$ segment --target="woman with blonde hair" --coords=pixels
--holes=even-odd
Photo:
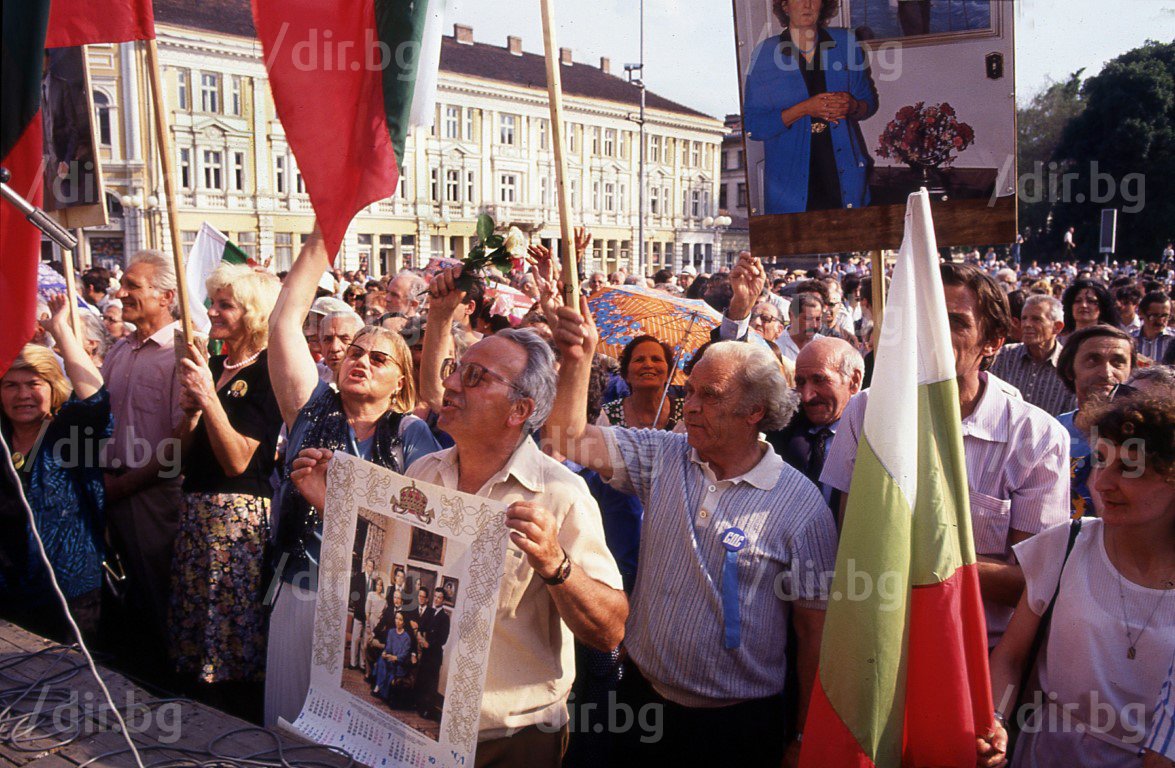
[[[401,473],[415,460],[440,448],[425,422],[410,414],[417,402],[411,354],[400,333],[369,325],[354,336],[339,366],[335,389],[319,380],[317,369],[300,329],[311,304],[319,281],[330,261],[317,226],[288,273],[270,320],[272,350],[269,365],[282,418],[289,432],[280,471],[281,483],[274,500],[274,561],[278,586],[271,612],[265,698],[265,724],[272,725],[279,716],[291,722],[299,713],[309,685],[315,593],[322,529],[322,514],[300,495],[290,478],[293,460],[305,448],[321,448],[349,453]]]
[[[242,265],[222,264],[208,279],[210,339],[223,342],[226,353],[206,360],[193,344],[178,369],[182,387],[180,401],[185,415],[181,428],[184,481],[179,530],[175,545],[169,623],[169,650],[178,672],[203,700],[248,718],[259,720],[265,656],[265,616],[262,604],[265,548],[268,540],[271,485],[281,416],[270,380],[267,356],[268,318],[281,286],[275,276]]]
[[[98,455],[102,442],[111,435],[110,400],[101,375],[74,334],[64,296],[50,298],[51,317],[43,324],[58,344],[66,374],[49,347],[27,344],[0,378],[0,428],[58,583],[67,599],[71,613],[84,635],[97,631],[101,600],[105,491]],[[0,508],[8,507],[0,525],[0,616],[57,639],[72,642],[74,638],[50,584],[23,505],[17,504],[18,493],[6,483],[0,498]]]

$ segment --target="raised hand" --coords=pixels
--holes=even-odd
[[[734,320],[741,320],[747,317],[757,302],[766,284],[766,272],[760,260],[744,250],[730,273],[730,282],[733,294],[727,313],[728,317]]]
[[[599,334],[591,314],[586,297],[581,296],[579,310],[565,306],[558,308],[556,313],[557,323],[552,324],[554,338],[563,355],[575,360],[585,359],[590,360],[599,341]]]

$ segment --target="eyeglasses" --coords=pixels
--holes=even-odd
[[[779,318],[773,315],[764,313],[754,316],[754,318],[765,324],[773,322],[780,322]]]
[[[460,363],[452,366],[446,376],[457,373],[463,388],[474,388],[480,385],[486,377],[498,381],[526,397],[526,393],[513,382],[477,363]]]
[[[369,357],[372,365],[381,368],[390,364],[393,362],[390,354],[375,350],[369,350],[357,345],[353,344],[348,347],[346,357],[356,362],[366,356]]]

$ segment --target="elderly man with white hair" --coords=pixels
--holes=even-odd
[[[600,513],[583,480],[539,449],[530,435],[543,426],[553,405],[556,379],[554,356],[547,342],[530,329],[508,329],[486,337],[470,347],[444,379],[438,426],[453,438],[455,447],[423,457],[407,469],[408,477],[509,503],[504,523],[511,531],[497,615],[492,636],[479,727],[476,766],[560,766],[568,732],[568,700],[576,669],[573,639],[599,650],[613,650],[621,641],[628,608],[619,570],[607,547]],[[454,286],[461,267],[443,271],[433,278],[424,353],[431,370],[439,361],[441,339],[461,305],[465,293]],[[320,509],[325,498],[325,465],[330,452],[313,450],[300,453],[293,478],[304,496]]]
[[[427,285],[423,278],[410,270],[403,270],[388,282],[386,294],[386,311],[390,313],[397,313],[405,317],[413,317],[419,313],[422,299],[421,294],[425,292]]]
[[[546,432],[557,451],[597,472],[617,490],[637,495],[644,506],[640,559],[625,636],[626,667],[620,690],[621,702],[638,712],[651,705],[664,712],[664,737],[652,741],[625,733],[619,755],[630,765],[726,764],[734,753],[742,765],[779,766],[786,750],[788,762],[798,758],[799,738],[785,746],[780,727],[793,714],[802,723],[815,676],[826,602],[823,580],[834,568],[836,536],[832,515],[816,486],[777,455],[759,434],[784,427],[796,412],[797,396],[788,386],[774,356],[763,345],[721,341],[708,348],[686,382],[684,416],[687,434],[589,425],[585,417],[592,357],[599,337],[584,300],[579,310],[561,307],[555,337],[562,353],[558,396]],[[796,712],[788,712],[782,696],[790,657],[798,666],[800,694]],[[789,623],[795,626],[797,648],[787,648]]]
[[[181,493],[179,442],[175,436],[182,417],[175,350],[177,280],[172,260],[157,251],[141,251],[132,256],[115,297],[122,302],[124,320],[136,328],[116,343],[106,355],[102,371],[111,397],[114,432],[106,459],[107,520],[112,541],[126,573],[126,611],[118,625],[125,633],[125,642],[118,643],[121,653],[143,673],[159,675],[167,669],[166,621],[170,588],[172,552],[178,527]]]
[[[1063,326],[1063,310],[1061,302],[1050,296],[1034,294],[1027,298],[1021,312],[1021,343],[1005,345],[996,357],[990,369],[990,373],[1017,388],[1025,400],[1055,417],[1076,409],[1076,398],[1057,373],[1057,363],[1063,346],[1056,340]]]

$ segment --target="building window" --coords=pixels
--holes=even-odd
[[[623,182],[619,184],[618,193],[618,210],[622,212],[626,212],[627,188]]]
[[[660,187],[654,186],[649,188],[649,213],[655,216],[660,214]]]
[[[441,198],[440,181],[440,174],[439,169],[435,168],[430,170],[430,199],[434,202],[440,202]]]
[[[446,170],[445,175],[445,201],[451,203],[456,203],[460,202],[460,180],[461,174],[459,170]]]
[[[662,136],[653,135],[649,137],[648,152],[648,161],[654,163],[660,163],[661,161]]]
[[[567,143],[567,149],[570,154],[577,154],[579,150],[578,125],[567,123],[567,135],[566,139]]]
[[[498,198],[500,203],[515,203],[517,199],[518,175],[511,173],[503,173],[499,175],[499,194]]]
[[[737,208],[747,208],[747,186],[744,182],[737,185]]]
[[[212,113],[218,113],[220,110],[220,95],[219,91],[220,83],[220,76],[215,73],[201,73],[201,107],[202,111]]]
[[[232,152],[232,174],[233,190],[239,192],[245,191],[245,154],[242,152]]]
[[[719,208],[723,209],[727,208],[727,188],[725,184],[722,184],[719,189]]]
[[[539,118],[538,123],[539,150],[548,150],[548,120]]]
[[[197,236],[197,230],[183,230],[181,233],[181,246],[185,256],[190,256],[192,248]]]
[[[616,153],[616,129],[606,129],[604,132],[604,142],[603,155],[610,157],[614,157]]]
[[[578,210],[580,206],[579,189],[579,182],[575,179],[571,179],[568,186],[569,192],[570,206],[572,210]]]
[[[243,231],[238,233],[236,243],[245,254],[247,258],[255,261],[257,258],[257,231]]]
[[[380,266],[380,272],[386,275],[392,272],[395,267],[395,256],[394,235],[380,235],[378,239],[379,248],[378,251],[378,262]]]
[[[591,139],[591,155],[599,155],[601,150],[601,130],[600,126],[592,126]]]
[[[700,152],[701,146],[700,142],[692,141],[694,142],[689,142],[690,150],[690,167],[697,167],[700,163]]]
[[[284,194],[287,192],[286,177],[286,158],[283,156],[277,156],[275,159],[275,189],[278,194]]]
[[[499,142],[504,145],[513,146],[516,141],[516,127],[517,119],[515,115],[504,114],[500,116],[500,129]]]
[[[188,110],[190,107],[189,92],[189,72],[185,69],[177,69],[177,100],[178,108],[182,110]]]
[[[192,189],[192,152],[190,148],[180,148],[178,151],[178,160],[180,183],[180,189]]]
[[[601,185],[599,181],[593,181],[592,186],[592,208],[597,211],[601,209]]]
[[[230,77],[229,86],[229,96],[228,98],[229,114],[239,117],[242,113],[242,77],[234,75]]]
[[[101,146],[108,147],[112,145],[112,133],[111,128],[110,105],[108,97],[103,93],[96,91],[93,94],[93,98],[95,110],[95,120],[99,142]]]
[[[464,139],[468,141],[472,141],[474,132],[474,108],[464,108]]]
[[[293,233],[289,232],[277,232],[275,235],[274,258],[275,262],[275,269],[279,271],[291,269],[293,255]]]
[[[465,172],[466,195],[465,200],[469,203],[474,203],[477,199],[476,193],[475,172],[471,170]]]
[[[540,178],[540,202],[541,206],[546,207],[550,205],[550,190],[549,177],[543,174]]]
[[[459,139],[459,134],[460,126],[461,108],[457,106],[447,106],[445,109],[444,132],[444,137],[448,139]]]
[[[690,215],[694,218],[700,218],[702,215],[702,197],[701,190],[693,189],[690,193]]]
[[[298,194],[305,194],[306,192],[304,179],[299,169],[295,166],[294,170],[295,190]]]
[[[203,154],[204,189],[212,189],[219,190],[223,188],[222,183],[222,155],[220,151],[205,150]]]
[[[737,162],[736,169],[741,169],[745,167],[745,155],[744,150],[741,149],[737,151]]]

